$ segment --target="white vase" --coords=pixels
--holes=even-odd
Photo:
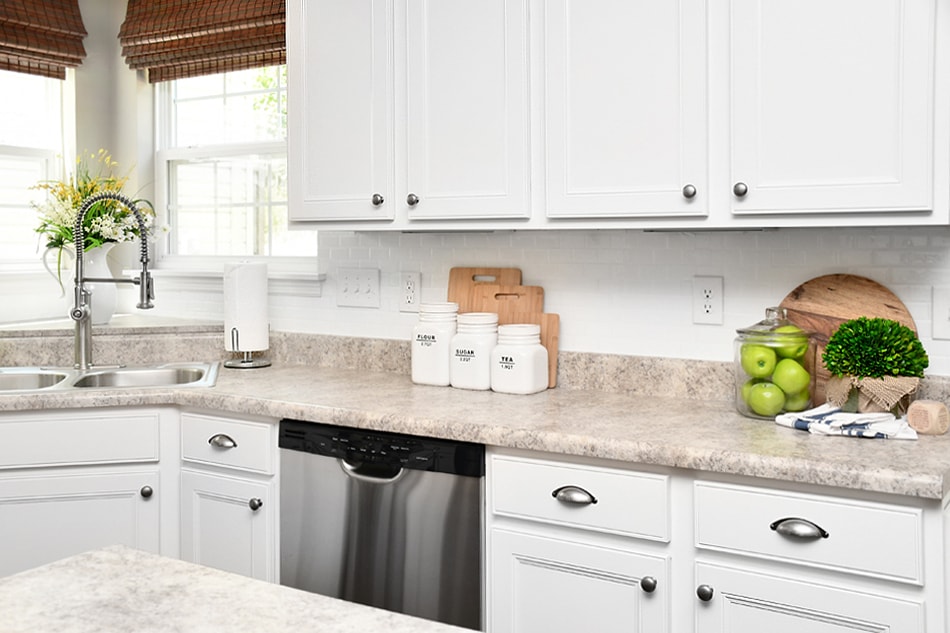
[[[103,325],[108,324],[115,312],[117,304],[117,284],[88,282],[84,285],[91,296],[91,321],[93,325]],[[61,250],[64,255],[59,272],[50,266],[46,257],[59,249],[48,249],[44,254],[43,261],[49,273],[63,285],[65,295],[71,308],[74,300],[73,290],[75,275],[75,262],[74,247],[65,247]],[[84,277],[89,278],[114,278],[106,258],[116,244],[108,242],[84,252]]]

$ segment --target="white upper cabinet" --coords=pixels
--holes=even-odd
[[[733,213],[915,211],[931,209],[933,204],[935,28],[936,8],[934,0],[800,0],[792,3],[761,0],[732,0],[730,29],[731,37],[730,66],[731,110]]]
[[[405,184],[398,193],[398,203],[407,205],[409,219],[520,218],[529,217],[528,41],[527,0],[408,0],[406,34],[406,81],[407,123]]]
[[[358,221],[366,228],[409,228],[414,220],[529,217],[528,0],[295,0],[288,2],[290,209],[291,220]]]
[[[290,219],[331,220],[393,220],[395,207],[390,201],[394,191],[394,174],[392,166],[394,133],[393,92],[393,0],[293,0],[287,3],[288,77],[288,135]]]
[[[547,216],[554,218],[704,215],[708,212],[707,168],[706,45],[706,16],[704,0],[653,2],[622,0],[553,0],[545,3],[544,100]]]
[[[726,229],[841,226],[940,225],[950,224],[950,83],[939,79],[950,75],[950,4],[933,0],[669,0],[289,0],[288,11],[290,215],[293,222],[319,221],[323,226],[359,230],[485,230],[565,228]]]

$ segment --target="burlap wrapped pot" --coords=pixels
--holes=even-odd
[[[920,379],[916,377],[900,376],[887,376],[880,378],[875,378],[852,376],[832,376],[826,381],[826,396],[828,402],[845,410],[856,411],[860,413],[871,412],[890,412],[898,416],[905,414],[919,386]]]

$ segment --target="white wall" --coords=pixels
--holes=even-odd
[[[910,308],[931,361],[929,374],[950,376],[950,341],[931,340],[931,286],[950,285],[950,227],[894,229],[785,229],[756,232],[647,233],[636,231],[572,231],[430,234],[320,232],[320,269],[328,274],[321,298],[301,298],[272,293],[270,304],[272,327],[279,330],[408,340],[416,315],[398,312],[397,284],[399,271],[421,271],[423,301],[445,301],[449,269],[453,266],[514,266],[522,268],[524,283],[545,287],[545,310],[560,313],[562,350],[731,361],[735,330],[761,320],[766,307],[778,304],[797,284],[828,273],[850,273],[868,277],[890,288]],[[336,273],[338,267],[376,267],[381,270],[382,300],[380,309],[336,307]],[[691,304],[692,277],[698,273],[724,276],[725,321],[722,326],[692,325]],[[159,279],[155,313],[221,318],[221,295],[174,290]]]

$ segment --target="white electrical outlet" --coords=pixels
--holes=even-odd
[[[337,305],[351,307],[369,307],[378,308],[380,304],[380,271],[376,268],[340,268],[338,272]]]
[[[950,287],[944,286],[934,286],[932,289],[932,338],[936,340],[950,340]]]
[[[399,294],[400,302],[400,311],[405,312],[418,312],[419,308],[421,288],[421,273],[415,272],[404,272],[400,274]]]
[[[693,323],[698,324],[714,324],[719,325],[723,324],[723,276],[693,276],[693,299],[692,303]]]

